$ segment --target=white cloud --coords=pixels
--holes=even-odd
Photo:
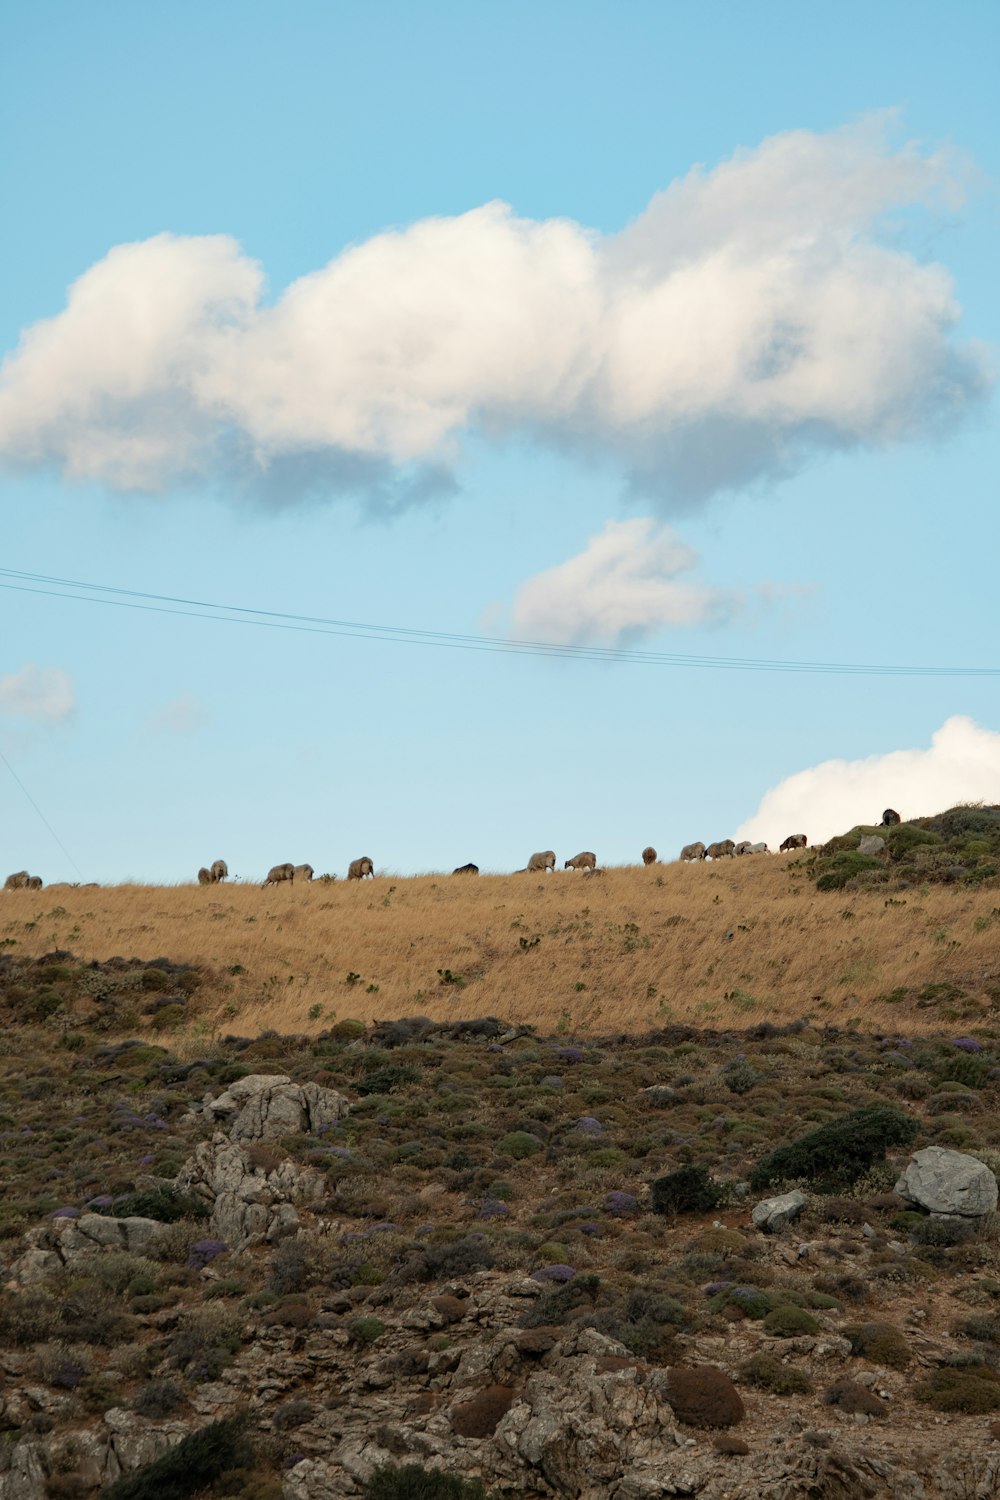
[[[832,760],[791,776],[766,793],[756,813],[737,830],[737,839],[766,840],[773,850],[790,832],[806,832],[811,843],[822,842],[860,823],[878,823],[885,808],[893,807],[905,818],[931,815],[964,801],[1000,802],[1000,733],[979,726],[968,716],[953,716],[933,734],[930,748],[900,750],[855,761]]]
[[[149,726],[152,731],[179,734],[190,734],[202,728],[207,723],[207,715],[202,704],[191,695],[181,695],[164,705],[162,709],[151,718]]]
[[[823,135],[800,131],[777,135],[708,172],[699,166],[664,191],[620,234],[603,237],[570,220],[522,220],[501,202],[374,236],[265,302],[262,271],[231,238],[170,236],[117,246],[71,287],[65,311],[28,329],[0,372],[0,455],[25,466],[54,465],[70,478],[155,493],[192,478],[243,479],[278,497],[308,489],[358,491],[388,507],[446,484],[463,434],[527,432],[539,440],[621,461],[633,485],[677,506],[798,466],[812,450],[890,443],[956,418],[988,388],[992,377],[983,349],[952,337],[959,312],[945,268],[915,260],[882,230],[884,215],[958,190],[955,165],[943,156],[887,146],[884,118]]]
[[[57,667],[42,667],[28,661],[17,671],[0,677],[0,713],[25,718],[41,724],[53,725],[65,722],[75,711],[75,697],[72,679],[66,671]]]
[[[590,538],[582,553],[527,580],[518,590],[513,607],[513,632],[521,639],[565,643],[597,642],[614,644],[654,632],[663,626],[682,626],[726,619],[742,606],[741,595],[682,580],[698,563],[697,555],[668,526],[659,526],[649,517],[619,522],[609,520],[601,534]]]

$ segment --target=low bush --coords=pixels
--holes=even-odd
[[[389,1465],[376,1470],[363,1487],[363,1500],[488,1500],[482,1481],[466,1479],[439,1471],[429,1470],[415,1463],[401,1466]]]
[[[890,1368],[905,1369],[912,1361],[912,1354],[901,1331],[890,1323],[870,1322],[860,1325],[849,1325],[842,1328],[841,1332],[849,1341],[854,1354]]]
[[[810,1394],[813,1388],[811,1380],[807,1373],[771,1355],[760,1353],[754,1355],[740,1367],[739,1374],[745,1382],[778,1395]]]
[[[673,1367],[667,1374],[666,1395],[677,1419],[684,1424],[699,1428],[719,1428],[732,1426],[741,1421],[746,1413],[743,1403],[733,1382],[725,1372],[713,1366]]]
[[[161,1419],[173,1415],[187,1405],[183,1390],[175,1381],[166,1378],[150,1379],[134,1396],[130,1404],[133,1411],[142,1416],[154,1419]]]
[[[820,1189],[834,1190],[855,1182],[884,1158],[887,1146],[908,1146],[919,1133],[919,1122],[891,1105],[870,1105],[853,1111],[814,1130],[764,1157],[752,1170],[749,1180],[754,1191],[785,1181],[807,1179]]]
[[[805,1334],[816,1334],[820,1328],[819,1322],[804,1309],[796,1306],[784,1305],[775,1308],[767,1314],[763,1320],[763,1328],[766,1333],[779,1337],[793,1337]]]
[[[961,1368],[947,1367],[935,1370],[913,1388],[914,1398],[940,1412],[958,1412],[966,1414],[980,1414],[1000,1409],[1000,1376],[987,1366]]]
[[[517,1394],[513,1387],[493,1384],[483,1388],[472,1397],[454,1408],[451,1417],[452,1430],[459,1436],[476,1439],[491,1437],[499,1423],[509,1410]]]
[[[721,1188],[712,1179],[707,1168],[702,1165],[687,1165],[653,1181],[650,1187],[652,1212],[663,1215],[673,1215],[688,1213],[708,1212],[717,1206],[722,1196]]]
[[[883,1418],[889,1415],[889,1407],[875,1393],[859,1382],[848,1378],[843,1378],[834,1382],[823,1394],[823,1400],[826,1404],[835,1406],[848,1414],[861,1414],[866,1416]]]

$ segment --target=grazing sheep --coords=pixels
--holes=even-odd
[[[556,865],[556,857],[554,852],[550,850],[532,854],[526,867],[528,873],[546,872],[551,869],[553,873]]]
[[[699,841],[687,845],[681,850],[680,859],[683,861],[688,861],[703,860],[706,856],[706,847],[704,843]]]
[[[201,867],[198,871],[197,877],[199,885],[206,886],[212,883],[211,871],[206,867]]]
[[[210,867],[211,882],[215,883],[223,881],[227,878],[229,873],[227,865],[224,860],[216,860]]]
[[[10,874],[6,879],[4,885],[4,890],[12,890],[16,889],[27,888],[30,877],[27,869]]]
[[[43,881],[41,876],[34,875],[29,877],[27,883],[27,888],[33,890],[41,890],[43,887]]]
[[[751,854],[765,854],[769,852],[766,842],[757,842],[751,844],[747,852]]]
[[[893,809],[887,808],[883,813],[881,821],[881,826],[892,826],[900,824],[902,820],[900,814]]]
[[[745,840],[735,844],[735,856],[742,856],[751,852],[752,846],[750,840]]]
[[[286,863],[276,865],[271,868],[266,879],[263,883],[263,887],[284,882],[294,882],[295,868],[291,863]]]
[[[479,867],[475,864],[471,862],[455,868],[452,873],[456,875],[464,874],[469,875],[479,875]]]
[[[314,870],[312,866],[308,864],[303,864],[294,867],[294,877],[306,881],[312,881],[314,874]]]
[[[368,877],[374,878],[374,872],[373,861],[368,857],[362,857],[352,861],[348,867],[348,880],[358,880]]]
[[[703,857],[715,860],[722,857],[734,857],[736,847],[733,840],[727,839],[709,844]]]
[[[642,860],[644,865],[648,866],[657,862],[657,850],[651,846],[647,846],[642,852]]]
[[[592,852],[588,851],[584,851],[569,859],[565,860],[564,869],[585,869],[592,872],[596,867],[596,855]]]
[[[807,847],[807,837],[804,833],[788,835],[780,845],[780,852],[784,852]]]

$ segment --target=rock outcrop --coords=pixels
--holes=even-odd
[[[248,1149],[217,1132],[211,1141],[201,1142],[179,1172],[175,1185],[181,1191],[193,1193],[204,1200],[210,1211],[209,1232],[235,1251],[266,1242],[274,1242],[298,1232],[299,1216],[294,1203],[318,1198],[324,1183],[319,1173],[286,1160],[270,1170],[253,1164]]]
[[[320,1134],[349,1113],[349,1102],[343,1095],[312,1082],[294,1084],[287,1075],[254,1074],[237,1080],[218,1096],[205,1100],[201,1113],[210,1120],[227,1123],[230,1139],[237,1142],[274,1140],[292,1134]]]
[[[118,1250],[142,1256],[163,1232],[165,1226],[158,1221],[138,1216],[116,1218],[94,1213],[85,1213],[76,1218],[57,1218],[27,1232],[24,1238],[28,1248],[11,1264],[8,1275],[21,1284],[41,1281],[78,1257],[105,1250]]]

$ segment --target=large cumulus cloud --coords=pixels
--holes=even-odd
[[[709,171],[697,168],[659,194],[622,233],[604,237],[570,220],[524,220],[501,202],[380,234],[343,252],[268,302],[262,269],[228,236],[161,236],[116,247],[71,287],[64,311],[27,329],[0,372],[0,457],[24,466],[55,466],[70,479],[157,493],[189,480],[245,480],[280,496],[307,489],[361,492],[385,506],[447,485],[467,433],[502,439],[513,432],[620,465],[633,488],[680,509],[715,492],[792,470],[814,450],[890,443],[959,417],[991,381],[984,352],[954,336],[959,310],[946,269],[910,256],[884,228],[885,216],[954,189],[954,170],[943,156],[887,146],[881,121],[823,135],[800,131],[778,135]]]
[[[765,794],[756,813],[737,830],[736,839],[766,840],[774,850],[788,833],[805,831],[811,843],[823,842],[859,823],[877,823],[886,807],[894,807],[905,818],[934,814],[963,801],[1000,804],[1000,733],[984,728],[965,716],[953,716],[934,733],[929,747],[898,750],[853,761],[831,760],[792,775]]]

